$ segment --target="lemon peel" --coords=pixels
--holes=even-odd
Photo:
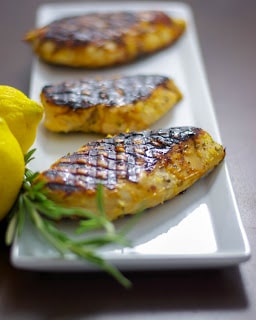
[[[4,85],[0,85],[0,117],[4,118],[8,125],[11,131],[19,143],[21,147],[23,154],[26,154],[29,149],[33,144],[36,137],[37,128],[43,116],[43,107],[35,101],[32,100],[19,90],[10,86]]]
[[[12,133],[9,127],[4,119],[0,117],[0,178],[0,220],[2,220],[7,214],[11,208],[15,201],[19,193],[23,180],[24,176],[25,168],[24,156],[22,151],[20,145]]]

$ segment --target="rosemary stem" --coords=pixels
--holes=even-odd
[[[101,269],[109,274],[114,278],[121,284],[126,288],[131,288],[132,284],[129,279],[128,279],[115,267],[97,255],[91,252],[83,250],[79,247],[73,244],[70,246],[70,250],[77,255],[99,266],[100,266]]]
[[[52,236],[48,231],[45,225],[45,223],[44,221],[38,212],[34,209],[32,204],[31,204],[30,200],[25,197],[24,196],[24,201],[26,205],[26,208],[30,216],[36,227],[47,240],[63,255],[65,254],[66,250],[57,238]]]

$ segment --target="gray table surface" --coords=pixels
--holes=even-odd
[[[256,72],[255,64],[256,50],[256,0],[221,0],[209,1],[191,0],[185,2],[191,5],[194,14],[204,62],[223,142],[227,149],[227,163],[241,216],[251,246],[252,258],[239,266],[225,269],[198,271],[200,270],[131,273],[129,276],[135,287],[129,291],[125,290],[104,274],[46,274],[17,270],[9,264],[9,250],[3,245],[1,236],[0,255],[0,319],[131,319],[223,319],[256,319],[256,196],[255,162],[256,118],[255,94]],[[35,24],[35,13],[38,6],[47,1],[39,0],[27,0],[19,1],[10,0],[1,2],[0,19],[0,83],[10,85],[28,93],[32,56],[30,48],[21,41],[22,35]],[[4,227],[0,226],[1,234]]]

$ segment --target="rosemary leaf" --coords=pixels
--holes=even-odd
[[[16,231],[17,225],[17,214],[14,214],[9,221],[5,235],[5,243],[8,245],[10,245],[13,241]]]
[[[118,234],[107,234],[103,236],[99,236],[91,237],[90,238],[77,241],[76,244],[82,246],[86,245],[89,246],[94,246],[95,248],[100,247],[101,247],[108,244],[115,243],[120,245],[131,246],[131,243]]]
[[[24,156],[24,158],[26,165],[34,159],[33,154],[35,153],[36,149],[32,149],[28,151]]]
[[[18,211],[18,215],[17,232],[18,236],[20,236],[22,232],[25,221],[25,211],[26,209],[24,205],[24,201],[22,197],[19,197],[18,200],[18,207],[19,207]]]
[[[101,216],[104,216],[105,215],[104,211],[103,196],[103,187],[100,183],[97,187],[97,191],[96,198],[98,211]]]
[[[102,223],[100,221],[93,219],[87,219],[89,220],[84,220],[80,221],[79,226],[75,231],[77,235],[94,230],[97,230],[102,228]]]

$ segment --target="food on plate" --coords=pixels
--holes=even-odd
[[[7,214],[13,205],[17,197],[21,187],[23,180],[24,173],[25,169],[24,157],[20,145],[12,133],[7,123],[4,119],[0,117],[0,220],[2,220]]]
[[[214,168],[222,161],[225,155],[225,151],[223,147],[212,139],[211,135],[202,129],[194,127],[177,127],[168,129],[163,129],[152,131],[148,130],[139,132],[122,133],[118,135],[90,142],[83,146],[75,152],[66,155],[57,160],[49,169],[40,173],[36,182],[45,182],[45,187],[49,198],[66,207],[78,207],[85,208],[97,214],[97,205],[95,200],[97,187],[99,184],[103,185],[103,192],[104,208],[107,216],[110,220],[114,220],[121,216],[156,206],[173,197],[190,187],[195,182]]]
[[[113,134],[129,130],[134,131],[146,129],[153,123],[159,119],[177,103],[182,98],[182,94],[175,84],[173,80],[165,76],[155,75],[137,75],[133,76],[121,76],[113,78],[103,79],[86,79],[63,82],[55,85],[48,85],[43,88],[41,94],[41,100],[45,110],[45,115],[44,124],[47,129],[57,132],[70,132],[74,131],[89,132],[94,132],[106,134]]]
[[[4,85],[0,85],[0,117],[4,118],[8,125],[12,133],[18,141],[24,154],[27,152],[34,142],[36,136],[37,128],[43,116],[43,106],[34,101],[30,99],[23,93],[17,89],[10,86]]]
[[[54,21],[47,25],[30,31],[25,36],[25,41],[31,44],[33,50],[40,58],[49,63],[74,67],[98,68],[116,65],[130,62],[143,55],[150,54],[173,44],[183,33],[186,27],[186,22],[182,19],[171,17],[161,11],[152,11],[148,10],[139,12],[127,11],[100,13],[89,13],[77,16],[67,17]]]

